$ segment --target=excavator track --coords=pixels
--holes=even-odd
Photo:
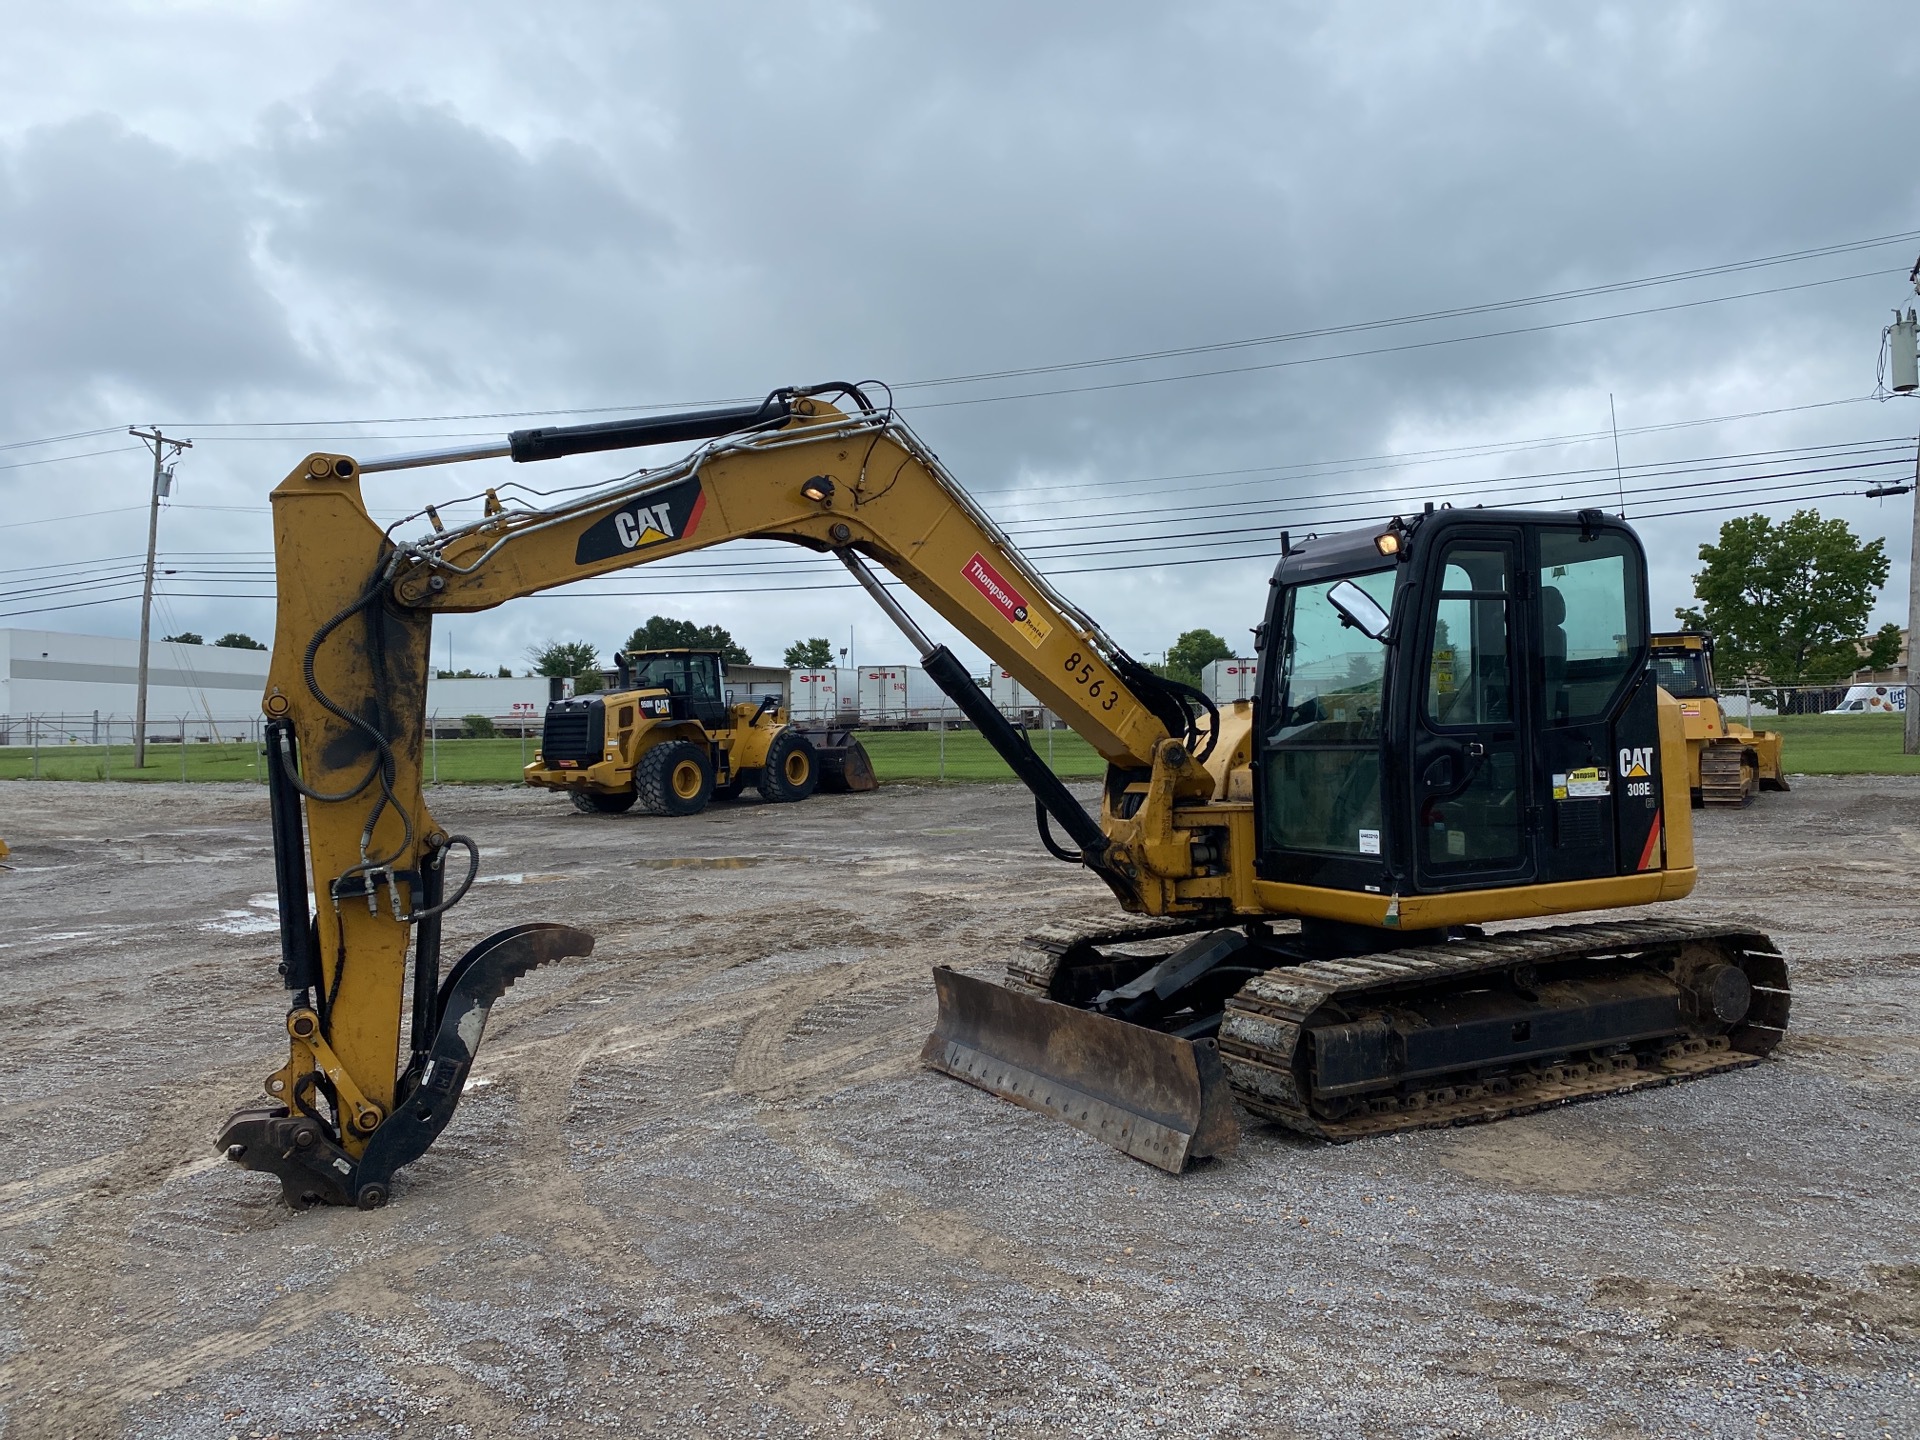
[[[1703,805],[1716,806],[1744,807],[1752,803],[1759,788],[1757,769],[1747,757],[1746,747],[1736,740],[1721,740],[1707,743],[1702,750],[1700,760],[1701,798]]]
[[[1778,1045],[1788,1020],[1789,997],[1786,963],[1764,933],[1708,921],[1648,921],[1560,926],[1276,968],[1250,981],[1229,1000],[1219,1035],[1220,1055],[1241,1108],[1304,1134],[1333,1141],[1492,1120],[1590,1097],[1659,1086],[1755,1063]],[[1513,1023],[1480,1000],[1504,984],[1552,1001],[1557,992],[1581,997],[1566,1013],[1603,1004],[1652,1016],[1665,1007],[1669,1023],[1649,1022],[1644,1040],[1556,1049],[1550,1008]],[[1419,1066],[1420,1055],[1435,1058],[1434,1037],[1481,1049],[1459,1068]],[[1372,1084],[1353,1078],[1369,1053],[1414,1079]],[[1676,1012],[1685,1019],[1678,1035],[1671,1020]]]
[[[1126,923],[1092,927],[1067,925],[1048,926],[1026,937],[1022,951],[1008,962],[1004,985],[1019,992],[1043,998],[1056,998],[1056,982],[1063,968],[1070,971],[1104,963],[1102,947],[1179,938],[1217,927],[1217,922],[1197,918],[1145,917]]]

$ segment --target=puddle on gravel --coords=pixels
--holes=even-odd
[[[200,930],[235,935],[249,935],[273,932],[279,928],[278,896],[271,892],[249,896],[246,909],[223,911],[218,917],[201,923]]]

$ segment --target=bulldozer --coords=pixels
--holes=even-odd
[[[1783,765],[1783,736],[1775,731],[1755,731],[1725,714],[1713,673],[1713,636],[1700,630],[1653,635],[1652,657],[1662,688],[1679,702],[1686,740],[1691,804],[1696,808],[1704,806],[1750,806],[1759,790],[1786,791],[1790,788]]]
[[[769,802],[798,802],[820,789],[844,793],[872,791],[878,785],[864,747],[850,731],[804,730],[789,723],[777,697],[768,695],[759,705],[727,702],[723,656],[710,650],[664,649],[622,652],[615,656],[616,678],[612,693],[579,695],[553,702],[546,711],[540,749],[522,772],[526,784],[563,791],[581,812],[607,814],[627,812],[638,803],[650,813],[675,816],[698,814],[714,799],[733,801],[751,784]]]
[[[476,879],[482,846],[437,821],[420,789],[421,742],[432,620],[744,537],[782,540],[834,558],[900,630],[934,680],[1034,796],[1037,849],[1098,879],[1120,911],[1111,922],[1038,933],[996,980],[974,954],[933,970],[938,1015],[922,1055],[929,1067],[1061,1120],[1168,1172],[1233,1152],[1247,1116],[1332,1141],[1483,1120],[1758,1064],[1782,1039],[1791,1005],[1786,961],[1766,934],[1743,923],[1602,914],[1682,899],[1696,883],[1683,713],[1652,667],[1645,555],[1631,527],[1598,511],[1428,510],[1338,534],[1282,537],[1258,632],[1259,692],[1225,706],[1142,665],[1036,568],[891,407],[840,382],[776,390],[760,404],[514,433],[493,444],[370,459],[316,452],[272,492],[278,587],[275,655],[263,699],[288,1051],[258,1100],[232,1115],[219,1140],[231,1161],[276,1176],[288,1203],[378,1206],[453,1116],[493,1006],[533,966],[591,953],[595,937],[569,924],[530,922],[494,933],[444,965],[442,926]],[[683,457],[539,509],[490,503],[481,519],[400,539],[369,517],[362,482],[404,468],[503,457],[521,463],[648,445],[692,443]],[[1084,737],[1107,764],[1093,813],[908,608],[924,603]]]

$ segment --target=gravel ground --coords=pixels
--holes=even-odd
[[[598,954],[528,976],[495,1012],[467,1100],[437,1148],[402,1174],[388,1210],[288,1212],[271,1178],[240,1172],[211,1153],[218,1124],[283,1057],[264,795],[249,786],[4,785],[0,829],[16,852],[0,879],[0,1417],[6,1436],[1010,1435],[1375,1436],[1912,1435],[1920,1431],[1920,1227],[1916,1227],[1920,970],[1909,911],[1920,872],[1920,779],[1809,779],[1743,813],[1704,816],[1702,890],[1674,911],[1760,921],[1795,965],[1794,1031],[1775,1059],[1756,1069],[1481,1127],[1319,1148],[1252,1126],[1238,1156],[1175,1179],[916,1064],[933,1012],[928,966],[943,960],[990,972],[1036,924],[1111,913],[1096,882],[1040,855],[1023,790],[895,786],[791,807],[723,806],[691,820],[581,816],[547,794],[490,788],[436,791],[436,813],[486,847],[485,881],[449,920],[449,949],[521,919],[566,919],[598,933]]]

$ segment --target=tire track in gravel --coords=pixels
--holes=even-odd
[[[609,1050],[610,1040],[599,1040],[580,1048],[563,1038],[525,1048],[549,1050],[552,1064],[528,1066],[517,1092],[518,1128],[527,1139],[507,1164],[527,1188],[513,1199],[482,1209],[462,1227],[475,1236],[490,1234],[511,1215],[514,1223],[536,1230],[637,1311],[658,1303],[663,1289],[707,1307],[694,1324],[716,1342],[715,1356],[755,1355],[760,1361],[762,1398],[826,1434],[842,1433],[848,1419],[883,1424],[899,1417],[897,1406],[872,1394],[860,1378],[786,1338],[771,1321],[738,1312],[739,1302],[679,1283],[672,1274],[653,1263],[637,1245],[631,1216],[616,1220],[590,1198],[569,1153],[568,1124],[581,1074]],[[716,1378],[739,1384],[739,1370],[716,1371]]]

